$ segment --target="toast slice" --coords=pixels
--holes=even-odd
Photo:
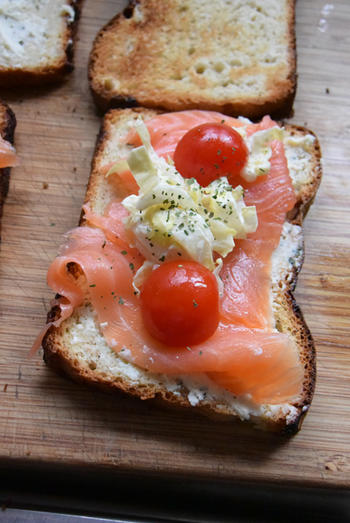
[[[294,24],[294,0],[254,0],[250,2],[219,0],[215,2],[208,0],[170,0],[164,3],[153,0],[133,0],[125,10],[110,21],[97,35],[90,57],[89,76],[91,88],[96,102],[100,108],[141,106],[172,111],[195,108],[213,110],[235,116],[242,115],[256,120],[269,113],[274,118],[287,117],[291,111],[296,89],[296,58]]]
[[[59,81],[73,69],[74,39],[81,6],[83,0],[3,0],[0,7],[0,85],[6,87],[19,87],[23,84],[27,85],[39,85]]]
[[[237,398],[200,375],[192,376],[166,376],[145,371],[125,361],[107,345],[94,319],[94,312],[88,300],[57,328],[51,327],[43,340],[44,358],[48,365],[58,371],[62,371],[75,380],[110,392],[121,390],[143,399],[156,398],[184,407],[192,407],[211,415],[222,415],[224,419],[238,418],[248,420],[261,427],[293,433],[298,430],[312,399],[315,379],[315,355],[312,337],[292,294],[303,262],[303,239],[301,225],[304,217],[315,196],[321,177],[321,152],[316,138],[309,153],[294,147],[286,150],[297,201],[296,205],[284,225],[279,246],[273,254],[271,282],[273,301],[273,308],[277,329],[292,336],[296,341],[305,370],[302,396],[299,401],[292,404],[255,406]],[[102,214],[110,201],[117,196],[116,188],[109,183],[101,172],[102,166],[126,156],[129,148],[127,144],[120,143],[120,139],[141,114],[145,120],[158,113],[150,109],[135,109],[113,110],[106,115],[98,138],[85,200],[96,214]],[[285,125],[289,137],[301,137],[311,132],[301,127]],[[59,318],[60,310],[55,306],[48,315],[48,322]],[[73,264],[71,268],[72,276],[79,278],[77,268]],[[85,226],[83,216],[79,224]]]
[[[16,127],[16,119],[14,114],[12,110],[4,102],[0,101],[0,133],[2,138],[9,142],[13,144],[15,127]],[[1,232],[1,220],[3,209],[3,204],[8,192],[11,167],[0,168],[0,234]]]

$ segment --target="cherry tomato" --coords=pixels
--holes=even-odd
[[[207,268],[197,262],[187,261],[171,261],[163,264],[152,272],[142,287],[140,296],[143,321],[150,334],[167,345],[176,347],[183,346],[190,346],[204,341],[214,333],[217,327],[219,319],[219,296],[216,278]]]
[[[174,155],[174,159],[175,167],[184,178],[190,178],[194,177],[202,186],[206,186],[216,179],[223,176],[227,176],[229,180],[239,175],[246,163],[248,155],[248,151],[244,141],[240,134],[232,128],[224,124],[206,123],[193,128],[184,135],[177,145]]]

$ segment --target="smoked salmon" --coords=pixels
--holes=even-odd
[[[15,148],[13,147],[11,143],[3,139],[0,134],[0,168],[3,168],[10,167],[18,165],[18,158],[16,154]]]
[[[86,224],[70,232],[66,243],[48,270],[48,285],[60,295],[61,318],[52,324],[57,326],[88,298],[96,313],[99,326],[108,345],[125,360],[155,373],[174,374],[206,373],[215,382],[236,395],[246,395],[258,404],[276,404],[295,401],[302,392],[303,370],[296,345],[291,338],[275,329],[271,304],[271,255],[278,245],[286,215],[296,202],[282,143],[274,140],[271,144],[271,171],[254,182],[242,182],[247,204],[256,206],[259,224],[257,230],[245,239],[237,240],[235,248],[224,260],[220,275],[223,285],[219,326],[214,334],[204,342],[192,347],[169,347],[151,337],[143,324],[138,297],[132,284],[136,272],[143,262],[143,257],[132,245],[132,238],[124,226],[126,211],[117,199],[108,205],[103,216],[95,215],[88,205],[84,206]],[[146,122],[153,146],[158,155],[172,158],[178,141],[192,127],[204,122],[222,122],[237,127],[245,125],[247,135],[276,125],[268,116],[259,124],[251,124],[212,112],[202,111],[187,111],[157,116]],[[84,286],[67,271],[67,266],[73,262],[79,267],[86,280]],[[124,138],[125,142],[139,145],[138,137],[132,130]],[[125,172],[123,178],[128,186],[135,188],[135,182],[128,183],[133,174]]]

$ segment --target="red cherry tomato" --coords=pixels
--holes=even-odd
[[[174,159],[175,167],[184,178],[190,178],[194,177],[202,186],[206,186],[216,179],[223,176],[227,176],[229,180],[239,175],[246,163],[248,155],[248,151],[244,141],[238,132],[226,125],[213,123],[205,123],[193,128],[184,135],[177,145],[174,155]]]
[[[152,272],[142,287],[140,298],[141,302],[141,310],[144,323],[151,335],[167,345],[176,347],[197,344],[205,340],[215,332],[219,319],[219,296],[216,278],[207,268],[196,262],[188,261],[171,261],[163,264]]]

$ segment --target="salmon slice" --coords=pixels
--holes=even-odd
[[[174,152],[178,142],[190,128],[207,122],[222,123],[241,128],[244,124],[238,119],[223,115],[220,113],[208,111],[193,110],[174,113],[161,114],[145,122],[149,132],[152,145],[159,156],[173,159]],[[123,186],[123,189],[129,190],[129,194],[137,194],[139,189],[136,181],[131,172],[127,171],[119,172],[116,177]],[[136,147],[142,145],[141,139],[135,130],[132,128],[122,140],[123,142]],[[111,162],[103,166],[102,171],[105,175],[115,162]],[[266,124],[258,124],[263,126],[263,128],[267,128]],[[254,131],[250,127],[248,134]]]
[[[269,115],[267,115],[263,117],[263,118],[260,122],[256,123],[248,123],[248,125],[246,125],[246,129],[247,136],[250,136],[255,133],[259,131],[265,130],[276,126],[276,122],[275,121],[271,119]]]
[[[85,277],[90,301],[96,313],[101,330],[107,342],[123,359],[140,367],[156,373],[175,374],[207,373],[215,381],[236,394],[249,394],[257,403],[280,403],[296,397],[300,391],[302,373],[297,350],[288,337],[283,334],[238,326],[221,322],[215,334],[204,342],[192,347],[169,347],[155,340],[144,327],[137,297],[133,291],[132,282],[134,270],[130,268],[130,255],[121,253],[117,245],[106,240],[101,230],[81,226],[71,232],[69,241],[62,253],[51,265],[48,275],[48,282],[54,291],[64,296],[71,305],[72,310],[82,304],[85,296],[80,284],[68,273],[67,266],[72,262],[78,265]]]
[[[225,116],[220,113],[208,111],[193,110],[191,111],[184,111],[173,113],[162,114],[151,119],[145,122],[150,134],[151,144],[159,156],[168,157],[172,158],[177,144],[188,130],[198,125],[209,122],[218,123],[225,123],[232,126],[241,127],[244,125],[240,120],[227,116]],[[132,129],[123,140],[135,146],[141,145],[141,141],[137,133]]]
[[[38,335],[30,351],[30,356],[36,353],[40,346],[45,335],[51,326],[57,327],[73,313],[74,309],[82,304],[88,291],[94,298],[94,303],[96,310],[102,309],[104,311],[113,310],[111,306],[116,298],[118,289],[125,292],[124,282],[129,293],[131,292],[133,276],[144,260],[137,250],[130,248],[129,244],[125,241],[126,233],[120,222],[125,210],[118,202],[109,206],[104,217],[94,215],[88,206],[84,206],[86,216],[95,227],[79,227],[66,234],[66,241],[60,250],[59,256],[50,265],[47,276],[47,283],[60,297],[51,304],[60,306],[60,317],[56,320],[47,324]],[[85,283],[83,287],[76,279],[69,271],[68,267],[70,263],[76,264],[85,277]],[[107,228],[111,221],[111,216],[117,217],[111,230]],[[118,279],[125,270],[125,278]],[[93,292],[94,288],[99,293]],[[120,232],[124,231],[124,235]]]
[[[198,125],[209,122],[216,123],[223,123],[237,127],[243,127],[244,123],[240,120],[236,118],[225,116],[217,112],[205,111],[183,111],[178,113],[163,114],[153,118],[145,122],[150,134],[151,142],[153,147],[159,156],[168,157],[173,158],[176,147],[179,141],[189,129]],[[129,170],[124,170],[110,178],[117,180],[116,186],[122,194],[125,190],[130,194],[138,194],[139,187],[135,179]],[[247,137],[258,131],[270,128],[277,124],[268,116],[265,116],[259,124],[247,124],[246,129]],[[138,146],[142,144],[139,135],[132,128],[123,140],[123,141],[131,145]],[[115,165],[115,162],[110,162],[103,166],[101,170],[102,174],[107,174],[110,169]]]
[[[282,228],[287,212],[294,207],[296,200],[289,175],[287,163],[284,153],[283,144],[279,142],[272,142],[271,169],[269,175],[261,177],[253,184],[244,181],[242,185],[245,190],[245,201],[247,205],[255,205],[258,217],[258,227],[255,233],[250,234],[246,240],[236,240],[236,247],[224,260],[221,276],[224,282],[225,290],[222,302],[222,314],[227,321],[240,323],[248,327],[257,328],[273,327],[273,316],[270,303],[271,283],[270,279],[271,267],[271,256],[279,243]]]
[[[121,358],[149,371],[165,374],[181,374],[206,373],[216,383],[237,395],[247,394],[258,403],[276,404],[297,399],[302,387],[303,370],[295,343],[286,335],[275,331],[270,297],[271,254],[277,246],[287,211],[295,205],[295,199],[282,144],[275,141],[272,146],[271,172],[253,183],[243,182],[246,205],[256,205],[259,224],[257,231],[244,240],[237,240],[235,249],[225,258],[221,275],[224,285],[219,325],[214,335],[204,342],[192,347],[169,347],[152,338],[143,325],[138,299],[132,286],[133,276],[143,260],[137,250],[129,247],[130,237],[122,224],[126,212],[119,201],[110,203],[103,216],[96,216],[88,206],[83,206],[88,226],[77,228],[70,233],[68,242],[49,269],[48,284],[63,297],[66,317],[69,305],[72,311],[83,302],[87,292],[88,298],[96,312],[101,331],[107,343]],[[146,122],[153,146],[158,154],[172,156],[178,141],[190,128],[205,122],[220,122],[224,120],[231,125],[242,126],[243,122],[215,113],[200,111],[186,111],[156,117]],[[85,278],[84,290],[66,269],[72,261],[79,267]],[[268,116],[259,125],[249,124],[246,130],[250,133],[276,125]],[[127,140],[137,140],[136,135],[129,134]]]
[[[5,140],[0,136],[0,168],[3,168],[10,167],[18,165],[18,158],[16,154],[15,148],[9,142]]]
[[[256,205],[258,217],[258,229],[245,240],[236,240],[236,247],[224,260],[221,276],[224,282],[224,296],[221,303],[223,317],[225,321],[238,323],[252,328],[264,328],[273,326],[273,316],[270,304],[271,283],[270,278],[272,253],[279,244],[282,227],[287,212],[295,206],[296,199],[289,174],[283,144],[276,141],[271,144],[272,151],[270,172],[268,176],[262,176],[252,183],[240,178],[240,183],[245,190],[245,205]],[[209,111],[186,111],[160,115],[146,122],[151,138],[151,142],[158,155],[166,155],[172,158],[179,139],[191,128],[202,123],[209,122],[218,123],[223,122],[236,127],[241,127],[245,124],[240,120]],[[265,116],[259,124],[247,124],[246,131],[248,136],[256,132],[271,128],[277,125],[269,116]]]
[[[128,216],[128,212],[122,204],[118,201],[112,201],[107,207],[103,216],[95,215],[86,203],[83,207],[85,218],[88,223],[100,229],[104,232],[106,238],[120,247],[120,249],[126,249],[133,259],[140,266],[144,260],[142,256],[137,249],[129,247],[134,242],[134,238],[131,232],[126,230],[124,226],[123,220]]]
[[[130,170],[122,170],[109,176],[109,180],[116,186],[117,192],[120,197],[120,201],[125,197],[131,194],[137,194],[139,190],[139,187],[135,179]],[[116,162],[110,162],[101,167],[100,171],[102,175],[107,175],[110,169],[114,167]]]

